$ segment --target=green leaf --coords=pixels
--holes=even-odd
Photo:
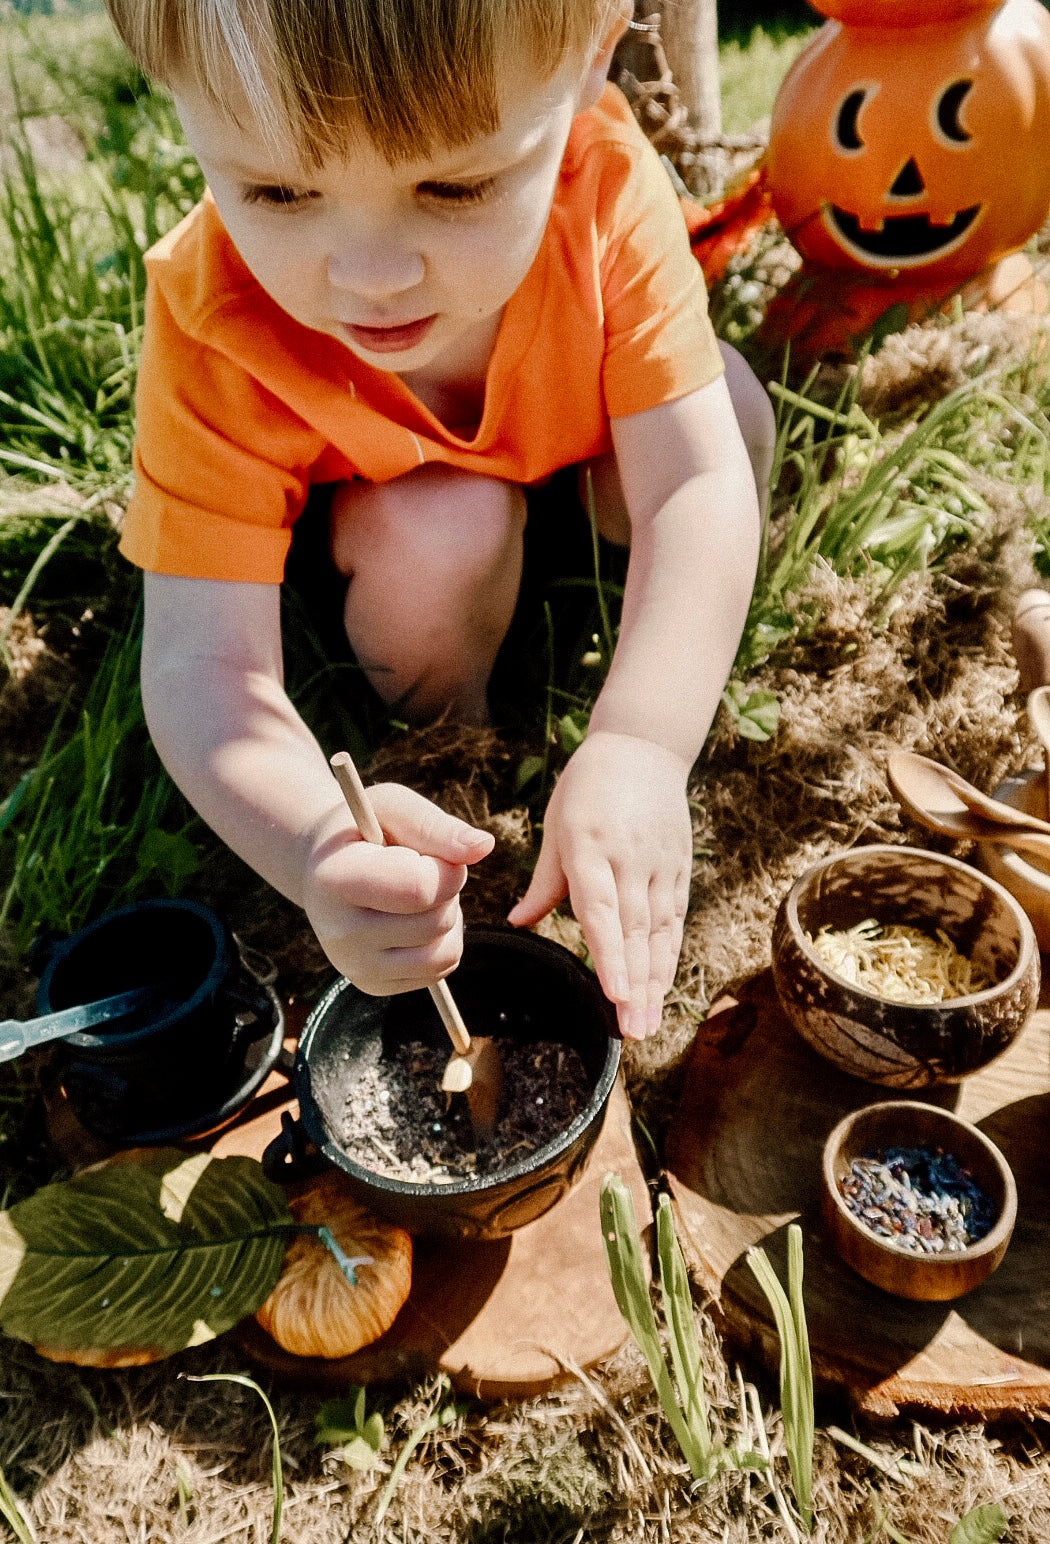
[[[970,1511],[954,1526],[949,1537],[949,1544],[995,1544],[1003,1537],[1008,1525],[1008,1520],[1002,1507],[998,1502],[979,1506]]]
[[[558,722],[559,743],[563,752],[568,755],[572,754],[584,740],[589,720],[589,711],[577,709],[562,716]]]
[[[283,1191],[264,1176],[260,1163],[245,1157],[214,1159],[169,1148],[144,1151],[134,1161],[88,1172],[47,1186],[0,1215],[0,1328],[16,1338],[54,1347],[148,1346],[166,1355],[224,1332],[258,1307],[278,1279],[292,1217]]]
[[[1,1469],[0,1471],[0,1515],[9,1527],[19,1544],[36,1544],[23,1514],[17,1498],[11,1489]]]
[[[877,353],[888,336],[902,331],[907,327],[909,319],[909,309],[905,302],[898,302],[891,305],[878,316],[872,326],[868,335],[871,341],[871,354]]]
[[[338,1449],[338,1456],[351,1468],[359,1472],[367,1472],[375,1466],[383,1439],[384,1429],[382,1418],[377,1412],[366,1424],[366,1428],[358,1435],[353,1437]]]
[[[153,828],[145,833],[136,850],[136,865],[139,871],[159,881],[172,894],[185,880],[197,872],[200,866],[200,855],[195,845],[184,834]]]
[[[536,778],[542,774],[545,764],[545,760],[542,756],[534,755],[528,755],[523,758],[518,766],[515,777],[515,794],[520,793]]]
[[[325,1447],[341,1445],[359,1433],[364,1416],[366,1394],[363,1386],[356,1386],[351,1394],[344,1398],[325,1401],[321,1406],[315,1419],[315,1441],[317,1445]]]
[[[600,1213],[605,1251],[616,1303],[648,1365],[651,1377],[666,1418],[696,1479],[710,1478],[711,1456],[703,1433],[694,1432],[678,1399],[674,1384],[664,1356],[643,1263],[637,1221],[630,1190],[618,1174],[610,1173],[603,1178],[600,1194]],[[690,1366],[690,1354],[679,1351],[683,1368]]]
[[[779,721],[779,700],[773,692],[761,689],[749,689],[744,682],[733,680],[728,683],[723,694],[723,700],[738,732],[744,738],[759,741],[769,740],[775,732]]]
[[[369,1416],[366,1412],[366,1389],[359,1386],[345,1399],[327,1401],[322,1405],[316,1418],[316,1442],[321,1446],[338,1449],[338,1454],[350,1467],[365,1473],[374,1466],[384,1441],[385,1429],[383,1418],[378,1411]]]
[[[785,1292],[763,1249],[754,1247],[747,1252],[747,1262],[766,1296],[773,1314],[780,1342],[780,1392],[785,1441],[796,1500],[805,1531],[811,1534],[813,1525],[813,1458],[815,1417],[812,1366],[802,1292],[803,1257],[801,1229],[794,1223],[789,1225],[787,1238],[789,1291]]]
[[[702,1356],[696,1327],[694,1306],[685,1262],[674,1229],[670,1200],[665,1192],[658,1196],[656,1216],[658,1257],[660,1268],[660,1281],[664,1318],[668,1326],[671,1360],[683,1413],[698,1452],[702,1455],[706,1472],[711,1473],[714,1454],[703,1381]]]

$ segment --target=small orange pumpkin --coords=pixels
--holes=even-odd
[[[951,287],[1023,245],[1050,213],[1050,14],[1035,0],[861,0],[814,0],[830,21],[811,39],[785,77],[774,106],[767,159],[768,184],[777,218],[805,260],[824,268],[857,270]]]
[[[294,1236],[287,1248],[280,1278],[255,1315],[260,1324],[282,1348],[296,1355],[335,1358],[349,1355],[375,1340],[390,1327],[407,1298],[411,1284],[412,1243],[409,1233],[374,1216],[353,1197],[342,1174],[331,1168],[288,1201],[296,1222],[328,1228],[343,1252],[352,1258],[370,1256],[370,1263],[357,1266],[357,1285],[351,1288],[331,1252],[313,1235]]]

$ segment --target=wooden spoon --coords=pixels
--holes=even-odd
[[[497,1046],[491,1038],[470,1035],[445,980],[439,980],[428,989],[455,1050],[443,1073],[441,1087],[446,1092],[466,1093],[475,1139],[492,1141],[502,1084],[502,1069]],[[343,751],[332,756],[330,764],[363,840],[379,845],[385,845],[385,837],[350,753]]]
[[[1050,814],[1050,685],[1039,685],[1028,695],[1026,707],[1029,720],[1046,753],[1046,769],[1044,780],[1046,791],[1048,814]]]
[[[969,790],[973,787],[957,774],[935,762],[911,752],[893,753],[888,762],[888,781],[899,803],[913,819],[930,829],[958,840],[999,843],[1023,852],[1030,852],[1046,860],[1050,859],[1050,824],[975,792],[985,804],[995,807],[990,815],[980,813],[964,803],[958,791],[959,783]]]

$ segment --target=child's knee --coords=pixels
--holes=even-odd
[[[366,567],[391,561],[436,576],[446,569],[486,571],[520,540],[525,521],[524,493],[516,484],[435,463],[386,483],[348,482],[337,485],[333,493],[330,518],[330,551],[337,569],[348,577]]]

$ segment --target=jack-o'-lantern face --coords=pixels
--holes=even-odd
[[[787,76],[775,103],[767,162],[770,190],[778,217],[802,256],[817,264],[952,280],[965,278],[1024,243],[1050,211],[1050,158],[1045,149],[1050,123],[1050,18],[1037,0],[1009,0],[994,13],[970,11],[950,21],[902,26],[831,21],[812,39]],[[829,0],[841,12],[856,13],[857,3]],[[912,19],[923,14],[919,3],[908,8]]]

